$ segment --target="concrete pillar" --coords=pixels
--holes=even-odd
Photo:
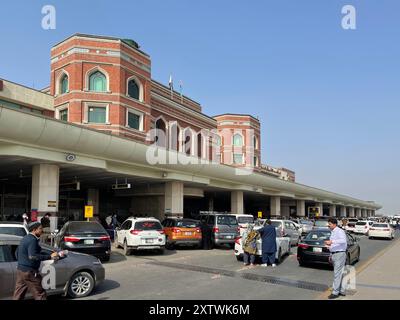
[[[319,202],[318,201],[315,205],[315,207],[318,207],[319,209],[320,215],[322,218],[323,214],[323,203]]]
[[[212,197],[210,197],[208,203],[208,207],[209,209],[207,210],[211,212],[214,211],[214,198]]]
[[[305,201],[303,200],[297,200],[296,205],[297,206],[296,213],[297,217],[305,217],[306,213],[305,212]]]
[[[236,214],[243,214],[244,212],[243,193],[243,191],[239,191],[235,190],[237,191],[231,191],[231,213]]]
[[[88,189],[88,196],[87,205],[92,206],[93,206],[93,211],[94,215],[98,215],[99,213],[99,190],[97,189]]]
[[[59,169],[58,165],[42,164],[32,166],[32,179],[31,202],[31,209],[36,209],[38,213],[38,216],[42,216],[46,213],[51,213],[54,217],[58,213],[59,199]]]
[[[281,201],[280,197],[276,196],[271,196],[270,199],[270,210],[271,216],[281,216]]]
[[[173,216],[183,216],[184,196],[184,185],[182,182],[174,181],[165,183],[165,204],[164,209],[166,214]]]
[[[346,217],[346,207],[344,206],[340,206],[340,217]]]
[[[356,217],[359,218],[361,218],[361,209],[359,208],[355,208]]]
[[[355,212],[354,207],[349,207],[349,216],[350,218],[354,218],[355,216]]]
[[[364,218],[366,217],[366,210],[365,209],[361,209],[361,217]]]
[[[329,216],[332,217],[336,217],[336,205],[332,204],[331,204],[329,208]]]

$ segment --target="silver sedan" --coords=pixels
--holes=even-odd
[[[60,294],[67,295],[73,298],[78,298],[87,296],[92,292],[96,285],[105,279],[105,269],[99,260],[92,256],[84,254],[70,252],[66,257],[56,261],[54,260],[43,261],[40,268],[43,279],[42,284],[48,295]],[[15,288],[17,264],[16,253],[17,249],[22,237],[0,234],[0,299],[11,299]],[[43,251],[49,253],[53,250],[50,246],[41,245]],[[32,297],[27,294],[27,298]]]

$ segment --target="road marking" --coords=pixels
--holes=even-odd
[[[400,238],[398,238],[389,245],[382,250],[377,253],[373,256],[371,257],[358,267],[356,267],[356,274],[359,274],[365,270],[365,269],[379,258],[391,248],[398,242],[400,241]],[[330,286],[326,291],[317,297],[316,296],[316,300],[327,299],[331,292],[332,288]]]

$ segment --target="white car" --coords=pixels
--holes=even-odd
[[[238,225],[240,229],[240,234],[242,234],[247,228],[249,224],[253,225],[255,221],[253,215],[245,214],[232,214],[235,216],[238,223]]]
[[[356,218],[349,218],[346,225],[345,225],[344,229],[349,232],[354,232],[355,230],[355,226],[358,221],[358,219]]]
[[[369,235],[368,234],[369,230],[373,223],[372,221],[358,221],[355,225],[354,233],[359,234]]]
[[[19,236],[23,237],[24,236],[28,234],[29,232],[27,228],[22,222],[8,221],[0,221],[0,234],[5,234]]]
[[[159,220],[154,218],[138,218],[132,217],[125,220],[121,227],[116,229],[116,238],[114,243],[117,248],[121,246],[123,247],[125,255],[130,255],[132,250],[157,250],[161,253],[164,252],[166,241],[165,233]]]
[[[276,256],[276,260],[278,263],[282,262],[282,258],[286,255],[289,255],[291,251],[290,238],[288,237],[283,237],[277,236],[276,240],[277,248]],[[236,237],[235,242],[234,252],[238,261],[241,261],[243,258],[243,239],[241,236],[237,238]],[[261,239],[257,239],[257,250],[256,257],[261,257],[262,253],[262,243]],[[254,230],[260,229],[262,227],[255,227]],[[278,231],[276,235],[279,235]]]
[[[384,238],[393,239],[394,237],[395,232],[393,228],[387,223],[374,223],[369,229],[369,239],[376,238]]]

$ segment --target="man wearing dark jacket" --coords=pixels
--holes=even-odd
[[[41,249],[39,242],[40,237],[43,232],[43,228],[40,222],[34,222],[29,225],[29,233],[22,239],[17,252],[18,260],[16,285],[13,300],[23,300],[28,289],[31,292],[35,300],[46,300],[46,293],[42,286],[42,278],[39,271],[41,261],[53,259],[57,258],[58,254],[54,251],[51,255],[45,254],[41,254]]]
[[[276,242],[276,231],[275,227],[271,225],[271,221],[266,219],[265,226],[259,230],[258,231],[261,236],[262,242],[262,266],[267,267],[269,263],[273,267],[277,266],[275,264],[275,257],[277,249]]]

